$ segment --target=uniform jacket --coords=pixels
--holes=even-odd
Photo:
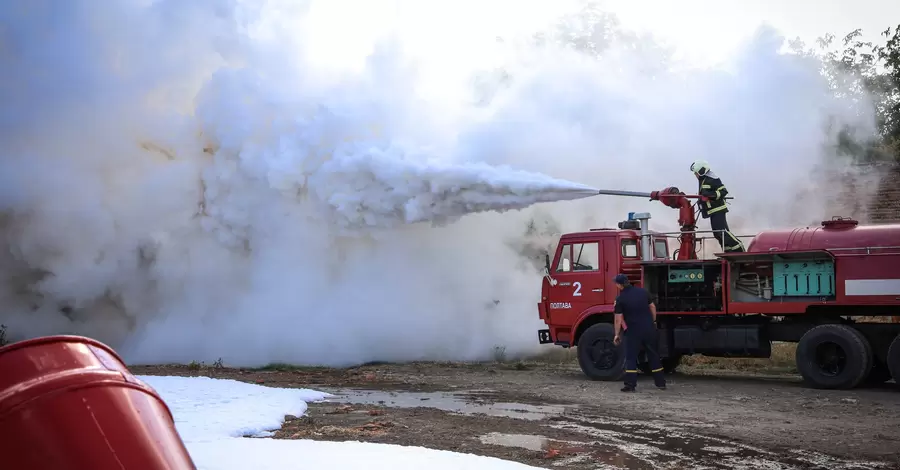
[[[626,327],[626,335],[630,332],[644,332],[654,329],[654,325],[652,313],[649,307],[653,302],[652,298],[647,290],[643,288],[634,286],[627,286],[619,293],[614,302],[614,312],[623,315],[623,319]]]
[[[699,178],[699,194],[708,197],[708,201],[700,201],[699,204],[701,214],[704,219],[715,213],[727,213],[728,209],[724,199],[728,192],[725,186],[717,176],[713,172],[709,172]]]

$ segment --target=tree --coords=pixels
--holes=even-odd
[[[885,92],[885,98],[880,111],[882,119],[881,124],[885,140],[884,144],[887,151],[891,152],[896,160],[900,163],[900,24],[894,30],[892,36],[890,28],[882,33],[888,39],[886,44],[877,49],[879,59],[883,62],[891,85]]]
[[[889,28],[880,34],[886,39],[886,44],[876,45],[859,39],[862,33],[858,28],[845,36],[842,42],[843,50],[831,50],[835,35],[829,34],[817,41],[825,66],[825,72],[837,92],[853,94],[858,101],[868,97],[873,101],[876,118],[876,134],[866,139],[855,138],[853,129],[842,129],[839,138],[838,148],[840,152],[863,162],[882,161],[900,161],[900,70],[900,24],[895,28]]]

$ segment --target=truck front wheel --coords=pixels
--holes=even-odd
[[[587,377],[593,380],[602,380],[609,381],[620,380],[624,374],[624,363],[625,359],[624,342],[617,346],[613,344],[614,334],[614,328],[612,324],[606,323],[598,323],[588,328],[579,339],[577,347],[577,353],[580,367]]]
[[[797,368],[806,383],[815,388],[824,389],[850,389],[856,387],[868,376],[873,364],[872,348],[865,337],[858,330],[845,325],[829,324],[814,327],[804,334],[798,344],[796,355]]]

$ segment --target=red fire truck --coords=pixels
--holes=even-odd
[[[772,342],[798,342],[796,356],[797,369],[809,387],[846,390],[867,383],[887,382],[892,377],[900,379],[900,323],[893,321],[900,317],[900,225],[860,225],[856,220],[839,217],[822,222],[820,226],[762,232],[753,237],[744,252],[715,254],[711,259],[702,259],[697,253],[710,231],[697,231],[693,197],[673,187],[650,193],[600,191],[604,194],[647,197],[679,210],[680,231],[673,235],[649,230],[649,214],[632,214],[615,229],[598,229],[561,235],[553,259],[548,254],[538,311],[548,328],[538,331],[539,342],[577,348],[580,366],[589,379],[618,381],[624,373],[624,348],[613,344],[613,304],[617,291],[612,280],[617,273],[625,273],[633,284],[648,289],[658,309],[659,349],[667,373],[675,370],[684,355],[701,354],[708,356],[770,358]],[[672,238],[678,240],[678,248],[670,252]],[[648,371],[646,361],[641,360],[641,370]]]

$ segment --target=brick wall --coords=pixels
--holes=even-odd
[[[868,223],[900,223],[900,164],[891,164],[887,165],[878,165],[875,169],[881,176],[873,197],[871,197],[866,209]],[[891,317],[861,317],[859,321],[891,323],[900,323],[900,317],[895,316]]]
[[[888,163],[858,165],[848,171],[839,168],[822,170],[817,175],[816,180],[819,184],[818,188],[830,188],[820,191],[825,200],[825,211],[823,215],[826,219],[835,216],[851,217],[864,224],[900,223],[900,164]],[[819,222],[807,222],[817,226]]]
[[[868,205],[868,218],[870,223],[900,223],[900,164],[894,164],[894,165],[882,167],[882,176],[875,195],[870,201]]]

